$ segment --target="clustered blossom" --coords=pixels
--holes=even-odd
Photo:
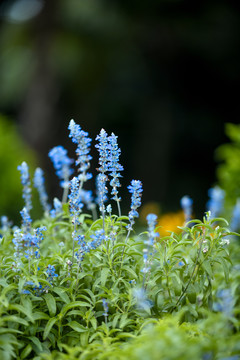
[[[209,189],[208,194],[210,199],[209,200],[207,203],[207,211],[208,209],[211,213],[211,217],[213,218],[217,216],[218,216],[222,209],[225,196],[225,192],[220,187],[216,186],[216,187]]]
[[[62,203],[58,198],[54,198],[53,200],[53,204],[54,208],[50,211],[50,216],[53,218],[55,218],[62,213]]]
[[[141,199],[143,188],[142,190],[142,185],[141,181],[137,180],[132,180],[130,185],[128,187],[129,192],[132,194],[131,197],[131,210],[129,213],[129,218],[130,224],[127,226],[128,230],[132,230],[134,223],[135,223],[134,218],[139,216],[137,210],[141,205]]]
[[[146,290],[145,292],[144,288],[135,288],[133,291],[133,295],[136,302],[137,307],[141,310],[147,311],[148,312],[152,306],[152,305],[151,301],[147,299]]]
[[[47,268],[46,272],[47,274],[47,280],[52,284],[54,277],[58,277],[58,273],[57,275],[56,272],[54,265],[48,265]]]
[[[10,222],[7,216],[1,216],[1,230],[4,232],[8,231],[12,225],[12,224],[11,220]]]
[[[103,315],[105,317],[105,321],[107,321],[108,313],[109,309],[108,304],[105,298],[102,299],[102,300],[104,312]]]
[[[76,177],[74,177],[70,182],[70,190],[69,201],[70,213],[73,218],[73,224],[78,223],[78,221],[77,219],[80,214],[82,210],[83,205],[79,191],[79,179]]]
[[[107,172],[109,168],[108,162],[109,158],[109,150],[108,135],[104,129],[101,129],[100,133],[96,138],[99,142],[100,143],[94,146],[98,149],[99,155],[99,161],[100,167],[98,168],[98,172],[99,171],[103,174]]]
[[[103,230],[104,229],[100,229],[95,232],[95,234],[93,234],[89,237],[93,240],[86,242],[85,240],[85,236],[83,235],[76,235],[76,232],[73,232],[73,238],[75,242],[76,240],[79,246],[78,250],[75,254],[76,257],[79,264],[80,264],[83,259],[85,254],[90,252],[91,250],[95,249],[101,245],[101,244],[105,239],[105,234]]]
[[[56,146],[50,150],[49,155],[50,158],[53,163],[57,175],[60,179],[61,180],[60,185],[64,188],[68,188],[69,184],[69,179],[72,174],[73,174],[73,170],[70,167],[73,162],[74,161],[67,156],[67,151],[64,147],[60,146]]]
[[[101,212],[105,212],[105,208],[104,204],[107,200],[107,195],[108,190],[106,186],[107,177],[105,174],[101,173],[99,174],[98,174],[96,178],[97,196],[96,201],[99,206],[99,208]]]
[[[121,171],[123,171],[123,167],[119,162],[119,157],[121,153],[121,151],[118,147],[117,138],[113,132],[108,138],[109,144],[109,157],[108,170],[112,179],[110,182],[110,186],[112,187],[111,195],[113,195],[112,199],[116,201],[120,201],[121,199],[122,198],[118,197],[118,192],[117,188],[121,186],[119,181],[119,177],[121,177],[120,172]]]
[[[96,204],[94,202],[93,195],[91,190],[87,190],[81,189],[80,194],[80,196],[81,202],[85,204],[88,210],[92,210],[96,208]]]
[[[144,243],[147,247],[143,249],[143,253],[144,267],[142,271],[144,274],[148,273],[151,267],[151,260],[149,259],[149,255],[151,256],[153,253],[153,247],[155,242],[155,238],[159,236],[159,235],[156,231],[155,233],[155,228],[157,221],[157,216],[154,214],[148,214],[146,220],[147,218],[148,228],[148,240],[145,240]]]
[[[187,222],[191,220],[192,214],[192,207],[193,201],[190,197],[186,195],[187,196],[183,196],[180,201],[181,206],[184,212],[185,222]]]
[[[88,132],[83,131],[80,126],[81,125],[76,124],[73,119],[72,119],[69,124],[68,130],[69,128],[70,132],[70,133],[69,137],[73,139],[71,140],[78,145],[76,152],[78,158],[76,161],[76,165],[79,165],[79,173],[80,171],[79,180],[82,182],[84,182],[91,178],[92,178],[92,174],[87,172],[90,167],[90,161],[92,157],[93,156],[89,155],[90,149],[90,147],[92,139],[88,137]]]
[[[23,186],[23,195],[22,195],[25,202],[25,206],[29,212],[32,208],[31,193],[31,185],[29,173],[28,166],[26,162],[22,162],[22,164],[17,167],[21,174],[21,182]]]
[[[13,239],[12,241],[15,246],[15,257],[18,258],[24,254],[27,259],[30,257],[35,256],[35,258],[39,258],[40,257],[39,250],[40,244],[43,239],[43,231],[45,231],[48,229],[44,226],[40,227],[33,230],[33,234],[31,233],[29,228],[28,227],[28,231],[19,229],[16,229],[14,233]]]
[[[22,218],[22,224],[23,228],[25,231],[26,232],[30,230],[31,226],[32,220],[29,213],[28,209],[25,206],[20,212],[20,214]]]
[[[34,176],[34,185],[35,187],[38,191],[41,204],[43,208],[46,213],[49,213],[50,209],[50,205],[48,203],[48,196],[46,192],[45,186],[45,182],[43,170],[41,168],[37,168],[35,171]]]

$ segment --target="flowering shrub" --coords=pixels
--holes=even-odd
[[[25,205],[21,211],[22,224],[20,228],[10,227],[6,216],[2,221],[0,255],[0,312],[0,353],[3,359],[111,359],[136,358],[167,359],[193,358],[194,351],[197,359],[237,355],[239,336],[233,335],[239,330],[239,286],[240,270],[238,265],[239,257],[235,251],[234,263],[230,258],[229,250],[238,248],[235,238],[236,234],[229,231],[227,222],[221,218],[215,218],[208,211],[202,220],[191,220],[192,201],[188,196],[182,199],[185,221],[179,232],[160,237],[157,227],[157,215],[147,214],[147,230],[139,235],[134,234],[135,223],[141,203],[142,183],[138,180],[132,180],[128,188],[131,198],[130,210],[127,217],[121,214],[119,190],[122,167],[119,162],[120,152],[115,134],[109,135],[102,129],[96,139],[99,158],[96,200],[91,192],[83,189],[84,183],[93,177],[89,172],[91,159],[90,152],[91,139],[72,119],[69,126],[71,140],[76,144],[78,174],[73,177],[73,160],[69,159],[66,150],[59,145],[49,152],[63,189],[63,200],[55,199],[51,208],[44,184],[43,172],[38,168],[35,173],[34,184],[38,191],[44,212],[43,218],[33,222],[31,216],[31,183],[26,162],[19,166],[23,188],[23,198]],[[227,340],[222,343],[216,340],[217,335],[211,327],[207,327],[208,317],[212,319],[211,326],[216,326],[214,318],[224,325],[226,337],[231,340],[231,347],[226,346]],[[213,339],[213,346],[206,338]],[[189,347],[183,343],[189,340]],[[158,348],[157,356],[153,346]],[[111,200],[106,196],[111,192]],[[113,210],[114,206],[117,210],[117,216]],[[169,348],[175,344],[175,350]],[[100,217],[96,216],[99,208]]]

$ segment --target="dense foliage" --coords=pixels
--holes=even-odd
[[[128,188],[131,195],[131,207],[128,216],[121,215],[119,190],[122,167],[119,163],[120,150],[117,145],[117,138],[113,133],[110,137],[103,129],[97,137],[99,156],[99,173],[97,181],[97,202],[101,216],[96,216],[96,204],[90,192],[82,190],[84,183],[92,177],[89,171],[91,158],[89,154],[91,139],[73,120],[69,123],[70,136],[77,145],[77,165],[80,173],[69,181],[73,173],[73,162],[63,147],[56,147],[49,152],[63,189],[63,202],[54,198],[54,209],[50,207],[44,185],[43,173],[39,169],[35,172],[34,185],[39,191],[41,203],[45,211],[42,219],[32,222],[31,215],[31,183],[26,162],[19,166],[23,188],[24,207],[21,211],[22,224],[20,228],[10,226],[6,217],[2,218],[0,257],[0,312],[0,354],[4,360],[17,359],[149,359],[222,359],[230,356],[236,360],[240,352],[239,340],[240,274],[237,234],[230,232],[226,220],[214,217],[210,210],[202,220],[191,220],[185,223],[179,234],[171,233],[165,237],[160,237],[157,231],[157,218],[153,213],[147,216],[147,230],[138,235],[134,233],[135,223],[141,203],[142,183],[133,179]],[[182,201],[186,221],[190,219],[192,202],[187,196]],[[112,200],[107,199],[108,178],[111,189]],[[112,212],[115,205],[118,215]],[[212,202],[208,207],[214,209]]]

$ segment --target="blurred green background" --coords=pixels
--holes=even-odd
[[[52,197],[60,194],[55,175],[47,155],[50,148],[60,144],[69,149],[70,153],[74,157],[74,147],[68,137],[67,125],[72,117],[94,138],[102,128],[119,136],[119,144],[122,149],[121,161],[125,169],[122,192],[123,204],[127,209],[130,201],[124,196],[125,188],[133,178],[142,180],[144,188],[143,202],[158,201],[164,211],[179,209],[179,200],[185,193],[193,197],[195,204],[195,214],[200,217],[205,209],[208,188],[216,182],[216,162],[213,154],[217,147],[228,140],[224,132],[225,122],[239,123],[239,51],[240,3],[232,0],[209,0],[195,1],[173,0],[128,1],[122,0],[10,0],[0,2],[0,113],[6,117],[24,143],[27,153],[24,161],[30,156],[32,166],[39,165],[46,171],[48,190]],[[11,216],[22,207],[14,200],[6,201],[6,193],[11,198],[13,189],[19,187],[20,181],[16,165],[24,159],[17,150],[15,159],[5,156],[14,150],[16,140],[7,140],[7,132],[1,124],[0,140],[1,188],[0,213],[9,212],[9,203],[11,203]],[[93,173],[97,165],[97,152],[93,149]],[[93,181],[89,186],[94,187]]]

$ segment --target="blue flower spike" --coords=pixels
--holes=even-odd
[[[191,220],[192,216],[192,210],[193,200],[187,195],[186,195],[181,198],[180,203],[184,213],[185,221],[186,223]]]
[[[80,190],[82,189],[83,183],[92,178],[92,174],[87,172],[90,167],[90,161],[92,158],[92,156],[88,154],[90,153],[90,148],[92,139],[88,137],[88,132],[83,131],[80,126],[81,125],[76,124],[74,120],[72,119],[69,124],[68,128],[70,131],[69,137],[72,138],[73,143],[77,144],[77,146],[76,153],[78,158],[76,161],[76,165],[79,166],[78,171],[80,172],[79,176],[80,184]]]
[[[131,197],[131,210],[129,213],[129,219],[130,223],[127,227],[128,230],[133,230],[133,226],[135,222],[134,218],[139,217],[138,211],[137,210],[141,205],[141,199],[143,188],[142,190],[142,185],[141,181],[137,180],[132,180],[130,185],[128,187],[129,192],[132,194]]]
[[[118,188],[121,186],[119,181],[119,177],[121,177],[120,172],[124,170],[122,165],[119,162],[119,157],[121,153],[121,151],[118,146],[117,139],[118,137],[113,133],[108,137],[109,145],[109,154],[108,171],[111,173],[109,174],[112,178],[110,182],[110,186],[112,187],[111,195],[113,195],[112,199],[116,201],[117,203],[119,216],[121,216],[121,212],[120,205],[121,198],[118,195]]]
[[[21,174],[21,182],[23,186],[23,194],[22,196],[25,202],[25,206],[29,212],[32,208],[31,193],[31,183],[30,179],[28,166],[26,162],[22,162],[22,164],[17,167]]]
[[[62,203],[65,203],[67,200],[69,185],[69,179],[70,177],[73,173],[73,169],[70,167],[73,162],[74,161],[67,156],[67,151],[64,147],[60,146],[56,146],[50,150],[49,154],[48,154],[51,160],[56,171],[56,173],[60,180],[60,185],[64,190],[63,196]]]
[[[207,211],[210,211],[211,215],[211,218],[217,217],[221,212],[222,211],[225,195],[225,191],[220,188],[221,187],[216,186],[216,187],[209,189],[208,194],[210,199],[209,200],[207,203]]]
[[[34,175],[34,187],[37,189],[39,194],[40,202],[46,214],[49,214],[50,209],[50,205],[48,203],[48,196],[46,192],[45,185],[45,180],[43,170],[40,168],[36,168]]]

